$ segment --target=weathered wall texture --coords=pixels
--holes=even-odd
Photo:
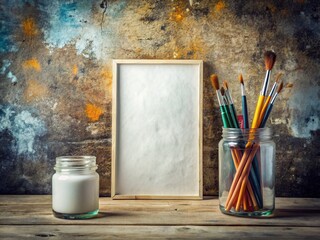
[[[26,0],[16,1],[2,0],[0,8],[0,193],[35,194],[50,193],[55,156],[64,155],[96,155],[98,160],[102,195],[110,195],[111,125],[111,113],[112,59],[118,58],[159,59],[201,59],[205,61],[204,75],[204,192],[207,196],[217,194],[218,178],[217,145],[221,135],[221,123],[217,103],[209,79],[210,73],[217,73],[221,79],[227,79],[235,100],[236,107],[240,109],[240,92],[237,77],[241,71],[247,86],[250,113],[252,114],[264,77],[263,51],[273,49],[278,56],[273,73],[284,71],[283,80],[294,85],[285,89],[277,101],[269,123],[275,131],[274,139],[277,145],[276,188],[277,196],[320,197],[320,128],[319,124],[320,110],[319,98],[320,62],[320,2],[303,0],[279,1],[250,1],[196,0],[191,8],[187,0],[171,1],[150,0],[138,1],[110,0],[106,11],[100,7],[101,1],[74,0],[64,1]]]

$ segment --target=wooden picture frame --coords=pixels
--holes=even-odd
[[[111,195],[112,199],[202,199],[203,194],[202,175],[202,108],[203,96],[202,92],[203,70],[203,61],[199,60],[113,60],[112,135],[112,174]]]

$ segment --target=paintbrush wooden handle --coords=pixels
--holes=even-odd
[[[231,185],[228,196],[226,202],[226,206],[228,206],[230,202],[232,197],[233,197],[233,193],[236,187],[238,181],[245,166],[248,156],[249,156],[252,149],[252,147],[248,147],[250,148],[246,148],[242,157],[239,165]],[[232,201],[233,202],[234,198]]]
[[[261,111],[259,118],[259,123],[260,125],[263,120],[265,115],[265,114],[270,102],[271,98],[271,96],[268,96],[266,99],[266,100]]]
[[[258,101],[256,107],[254,116],[252,124],[252,128],[258,128],[260,124],[259,120],[261,111],[264,103],[265,97],[266,96],[260,95],[258,99]]]
[[[242,185],[243,180],[245,180],[248,176],[249,170],[251,166],[251,163],[258,149],[257,145],[253,145],[250,149],[247,149],[244,154],[239,165],[238,171],[237,171],[232,183],[227,200],[226,209],[226,211],[230,211],[236,199],[242,198],[244,192],[241,192],[240,189]]]
[[[247,198],[245,198],[244,197],[243,202],[245,208],[245,205],[250,205],[248,202],[252,201],[254,209],[258,207],[258,202],[256,199],[255,194],[252,187],[251,182],[250,180],[247,185]],[[236,171],[237,170],[241,160],[242,156],[242,155],[241,151],[235,148],[231,148],[231,153],[233,160]]]

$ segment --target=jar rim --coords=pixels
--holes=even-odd
[[[239,128],[223,128],[222,131],[222,137],[227,140],[244,139],[258,140],[258,139],[262,140],[266,140],[271,139],[272,135],[272,129],[268,127],[264,127],[266,128],[245,128],[247,129]]]
[[[88,156],[82,155],[84,156],[62,156],[56,157],[56,164],[54,168],[56,170],[81,170],[88,169],[93,170],[97,169],[96,161],[96,157],[94,156]]]
[[[92,158],[96,159],[96,157],[95,156],[87,155],[78,155],[80,156],[74,155],[66,155],[64,156],[60,156],[55,158],[58,159],[80,159],[78,160],[83,159],[92,159]]]

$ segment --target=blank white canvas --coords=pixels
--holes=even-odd
[[[199,196],[199,150],[200,132],[199,128],[200,122],[200,64],[194,64],[118,64],[117,81],[117,124],[116,175],[115,194],[120,195],[186,196]]]

